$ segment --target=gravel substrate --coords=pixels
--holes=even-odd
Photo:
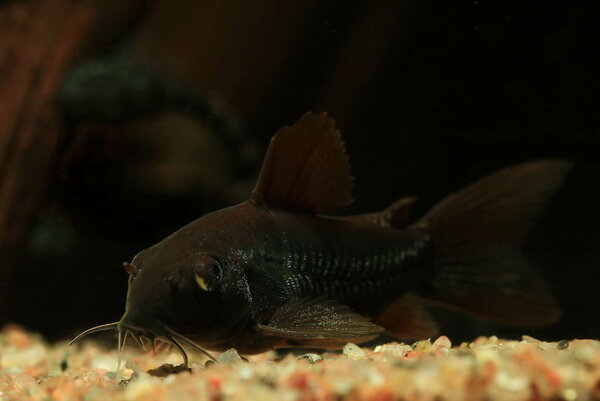
[[[593,340],[544,342],[525,336],[520,342],[481,337],[472,342],[452,347],[450,340],[443,336],[432,342],[425,340],[414,344],[390,343],[370,349],[348,344],[341,354],[321,353],[279,358],[274,352],[253,356],[245,362],[233,349],[220,355],[218,364],[205,363],[202,356],[192,354],[191,370],[159,377],[145,373],[166,363],[177,364],[182,362],[176,351],[167,348],[158,353],[137,351],[133,344],[125,349],[121,369],[116,373],[117,355],[115,350],[106,349],[91,341],[69,348],[63,343],[48,345],[38,336],[11,325],[0,331],[0,400],[145,400],[209,400],[214,401],[237,400],[275,400],[279,401],[358,400],[382,401],[403,400],[591,400],[600,399],[600,342]],[[164,367],[152,374],[166,373]]]

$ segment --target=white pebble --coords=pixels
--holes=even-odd
[[[399,344],[395,343],[388,343],[390,344],[379,345],[373,350],[377,353],[385,353],[390,354],[394,356],[399,357],[405,356],[408,352],[412,350],[412,346],[402,343]]]
[[[451,342],[447,336],[441,336],[437,338],[432,345],[437,348],[438,347],[451,348],[452,346]]]
[[[254,373],[252,369],[248,365],[244,365],[238,369],[238,374],[241,379],[247,380],[252,378]]]
[[[355,344],[351,343],[347,343],[344,347],[342,352],[350,358],[355,359],[363,359],[365,358],[365,354],[364,350],[363,350]]]
[[[224,365],[232,365],[243,361],[242,359],[235,349],[231,348],[226,351],[220,355],[217,359],[218,362]]]
[[[307,359],[309,362],[314,363],[323,359],[321,355],[314,353],[307,353],[297,358],[300,359]]]

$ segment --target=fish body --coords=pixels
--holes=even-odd
[[[272,138],[255,190],[246,202],[205,215],[139,254],[125,267],[130,276],[125,313],[120,321],[88,330],[81,334],[112,328],[135,337],[159,338],[174,344],[188,361],[182,343],[198,349],[224,350],[232,347],[247,355],[275,348],[293,346],[338,348],[349,342],[362,342],[375,338],[384,330],[406,339],[434,336],[437,328],[423,306],[431,301],[504,323],[519,325],[540,325],[556,320],[561,313],[538,275],[522,255],[520,247],[546,202],[550,199],[571,167],[569,162],[557,160],[533,161],[501,170],[445,198],[419,219],[408,218],[415,197],[404,198],[380,212],[344,217],[329,217],[326,212],[351,203],[352,176],[341,136],[328,116],[307,114],[291,127],[285,127]]]
[[[423,230],[405,231],[379,226],[366,221],[305,215],[272,210],[253,200],[206,216],[193,222],[158,244],[138,254],[132,262],[140,271],[131,284],[126,321],[134,327],[144,327],[144,322],[136,323],[136,314],[146,315],[150,300],[154,295],[156,304],[169,306],[160,314],[160,320],[176,331],[209,349],[224,350],[235,346],[242,353],[250,354],[277,347],[306,344],[297,339],[279,338],[256,329],[257,324],[267,324],[275,312],[292,300],[305,299],[334,300],[365,316],[371,316],[419,282],[416,276],[426,271],[429,237]],[[203,292],[197,293],[197,299],[180,299],[184,304],[164,303],[162,292],[165,282],[155,280],[156,275],[170,276],[180,264],[185,271],[202,254],[214,256],[218,260],[224,271],[222,294],[214,305],[209,308]],[[338,346],[337,341],[317,341],[313,338],[312,345]],[[185,305],[203,303],[203,307],[191,312]],[[367,337],[372,338],[380,329],[373,325]],[[147,266],[165,266],[164,272],[160,272]],[[190,280],[189,286],[193,289],[197,285]],[[341,346],[349,339],[341,339]],[[205,330],[208,326],[218,330]]]

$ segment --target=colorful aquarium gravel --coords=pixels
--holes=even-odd
[[[426,340],[410,345],[399,343],[384,344],[371,349],[348,343],[341,353],[316,353],[279,357],[273,351],[244,360],[233,349],[218,356],[219,363],[205,363],[201,355],[192,354],[191,370],[169,375],[169,364],[180,364],[180,357],[176,351],[167,348],[158,353],[151,350],[139,353],[133,346],[125,349],[121,369],[116,373],[117,355],[116,350],[108,350],[91,341],[67,349],[66,343],[48,345],[38,336],[11,325],[0,332],[0,400],[86,400],[142,400],[146,401],[173,400],[282,400],[359,400],[381,401],[404,400],[592,400],[600,398],[600,342],[593,340],[545,342],[525,336],[520,342],[481,337],[472,342],[453,346],[445,335],[432,342]],[[153,375],[146,372],[154,368]]]

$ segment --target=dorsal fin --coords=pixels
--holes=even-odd
[[[324,113],[317,115],[308,112],[293,125],[284,127],[275,134],[270,143],[257,184],[253,192],[252,198],[269,207],[299,212],[320,213],[347,205],[352,202],[351,190],[353,181],[348,159],[340,132],[335,129],[334,121]]]

